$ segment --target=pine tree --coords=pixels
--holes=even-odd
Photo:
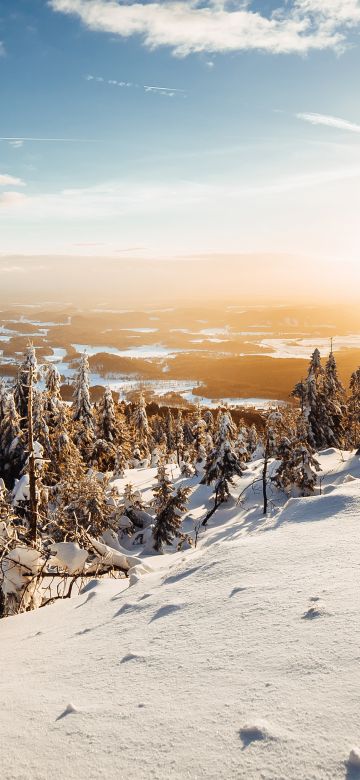
[[[166,434],[167,452],[171,454],[174,450],[175,445],[174,424],[173,417],[170,409],[168,407],[166,417]]]
[[[149,427],[144,396],[140,394],[134,409],[132,421],[135,433],[136,441],[140,449],[146,454],[148,453],[149,449],[148,443],[149,435]]]
[[[80,358],[79,365],[74,384],[73,401],[73,420],[84,425],[84,427],[93,429],[93,414],[90,397],[90,389],[89,374],[90,370],[88,357],[85,352]]]
[[[172,494],[172,484],[166,469],[165,465],[160,463],[158,467],[157,478],[157,484],[153,487],[154,501],[154,506],[157,513],[161,511],[168,502]]]
[[[45,377],[45,383],[44,406],[46,414],[46,420],[50,430],[54,429],[59,423],[59,416],[63,403],[61,396],[61,378],[57,368],[54,364],[50,363],[46,370]]]
[[[250,455],[253,455],[257,447],[258,441],[258,435],[256,427],[253,423],[252,425],[248,430],[247,448]]]
[[[181,515],[185,512],[187,499],[189,494],[189,490],[185,488],[179,488],[169,499],[157,516],[155,521],[155,525],[153,531],[154,548],[157,552],[161,552],[164,545],[171,545],[176,537],[177,539],[181,534],[180,532],[182,521]]]
[[[20,416],[17,411],[13,394],[11,392],[8,396],[2,420],[0,426],[0,473],[8,487],[12,487],[15,478],[18,478],[25,460],[23,432],[20,425]]]
[[[73,404],[73,420],[76,424],[75,431],[75,442],[84,457],[88,458],[92,450],[94,441],[94,421],[90,395],[89,370],[90,372],[88,357],[85,352],[80,358],[79,367],[74,381]]]
[[[317,479],[317,473],[320,469],[320,466],[314,455],[314,452],[309,443],[308,423],[303,414],[299,418],[296,433],[287,437],[282,438],[278,447],[278,452],[277,456],[280,461],[280,464],[273,478],[273,482],[281,489],[288,493],[297,488],[302,495],[310,495],[314,490]]]
[[[50,459],[52,454],[49,429],[45,413],[44,402],[44,397],[41,391],[37,389],[33,389],[33,425],[34,439],[40,443],[44,450],[45,458]]]
[[[179,409],[176,421],[174,438],[175,436],[175,445],[177,460],[179,466],[183,456],[184,444],[184,435],[182,415],[182,411]]]
[[[14,399],[16,408],[20,418],[21,427],[26,427],[28,408],[28,400],[31,377],[33,384],[36,384],[38,377],[38,369],[35,348],[30,342],[25,349],[24,359],[20,365],[14,385]]]
[[[295,386],[292,395],[300,400],[302,411],[308,423],[309,439],[310,445],[315,448],[319,448],[327,446],[323,428],[324,421],[323,396],[321,392],[324,370],[321,364],[321,358],[319,350],[315,349],[311,357],[306,380],[299,383]]]
[[[351,447],[359,449],[360,445],[360,367],[354,372],[352,373],[350,381],[350,395],[348,403],[348,411],[349,427],[350,429],[348,438],[349,444]]]
[[[193,440],[193,446],[194,446],[196,462],[199,463],[205,459],[206,457],[205,440],[206,442],[206,424],[201,415],[201,409],[200,405],[197,405],[196,410],[194,417],[194,423],[192,428]]]
[[[236,451],[240,461],[245,462],[249,460],[248,439],[248,430],[244,424],[240,424],[236,441]]]
[[[118,433],[115,406],[112,394],[110,387],[106,387],[102,398],[99,405],[98,437],[105,440],[105,441],[114,443],[117,441]]]
[[[346,405],[345,392],[344,388],[338,376],[336,362],[332,349],[322,378],[321,395],[323,414],[324,445],[340,448],[344,446],[345,434]]]
[[[233,483],[233,477],[236,475],[241,476],[243,472],[243,466],[232,447],[231,440],[234,433],[234,425],[230,416],[227,412],[223,412],[218,420],[218,428],[215,439],[216,443],[215,447],[208,455],[205,467],[205,472],[201,483],[209,485],[215,482],[215,509],[223,502],[228,500],[230,493],[230,487]]]

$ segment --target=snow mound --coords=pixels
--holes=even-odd
[[[351,768],[355,769],[360,770],[360,750],[356,748],[352,748],[354,749],[351,749],[347,763],[348,767]]]

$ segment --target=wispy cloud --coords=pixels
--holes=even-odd
[[[6,49],[4,44],[1,40],[0,43],[0,57],[2,57],[6,56]]]
[[[47,142],[56,143],[97,143],[99,139],[71,138],[43,137],[18,137],[0,137],[0,141],[7,142],[11,145],[16,148],[20,148],[25,142],[42,142],[49,143]]]
[[[19,186],[23,187],[26,186],[25,182],[21,179],[17,177],[12,176],[8,174],[0,174],[0,187],[7,186]]]
[[[296,118],[314,125],[321,125],[354,133],[360,133],[360,124],[354,123],[345,119],[329,115],[325,115],[317,113],[296,113]]]
[[[230,3],[225,0],[186,0],[158,2],[125,2],[119,3],[114,0],[47,0],[53,11],[77,16],[88,29],[128,38],[136,35],[141,37],[145,46],[152,49],[164,46],[170,47],[176,56],[184,57],[194,52],[225,52],[259,50],[271,53],[291,53],[304,54],[312,50],[334,49],[341,50],[346,44],[348,29],[360,24],[360,12],[357,0],[305,0],[279,1],[279,7],[267,16],[257,9],[251,10],[251,0],[234,0]]]
[[[101,76],[97,76],[90,74],[85,76],[86,81],[103,84],[115,87],[141,89],[148,93],[153,93],[168,97],[174,97],[176,94],[186,96],[186,91],[182,89],[165,86],[143,85],[128,81],[113,79],[108,79]]]
[[[99,184],[91,187],[67,189],[54,193],[44,193],[26,197],[21,192],[5,192],[0,198],[0,213],[6,212],[7,220],[13,212],[14,217],[26,220],[46,219],[77,221],[99,221],[131,215],[146,215],[176,213],[201,206],[211,206],[215,208],[217,204],[225,202],[240,205],[243,200],[266,198],[272,198],[276,195],[303,189],[311,190],[334,182],[360,179],[360,167],[351,166],[344,168],[337,168],[306,173],[296,173],[292,175],[241,183],[216,183],[182,180],[154,183],[124,180]]]

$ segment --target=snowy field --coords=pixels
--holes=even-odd
[[[1,696],[1,779],[6,780],[47,780],[54,775],[60,780],[203,778],[286,780],[323,780],[360,777],[356,761],[360,745],[360,627],[359,572],[360,458],[332,450],[322,453],[322,495],[287,501],[274,492],[269,517],[261,517],[261,495],[250,487],[240,507],[233,501],[212,517],[195,550],[161,556],[142,556],[149,572],[126,581],[92,581],[81,595],[38,611],[2,620],[0,626],[2,655]],[[193,491],[185,527],[189,532],[208,509],[211,491],[192,480]],[[150,469],[127,472],[132,481],[149,497],[156,472]],[[259,475],[260,463],[254,463],[238,482],[234,496]],[[183,484],[174,469],[175,482]]]

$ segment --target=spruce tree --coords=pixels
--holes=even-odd
[[[158,467],[157,476],[157,482],[153,488],[154,500],[154,506],[157,514],[162,510],[167,503],[172,494],[172,483],[164,464],[160,463]]]
[[[350,446],[359,450],[360,444],[360,368],[352,373],[350,381],[350,394],[348,402],[348,412],[349,428],[348,441]]]
[[[98,428],[97,433],[99,438],[103,439],[107,442],[116,443],[118,433],[116,416],[115,405],[110,387],[106,387],[102,398],[99,405],[98,416]]]
[[[142,452],[143,454],[148,454],[149,448],[149,426],[146,409],[146,403],[143,395],[140,394],[134,409],[132,421],[137,444]]]
[[[78,370],[74,381],[73,404],[73,420],[76,425],[74,437],[75,442],[80,449],[83,457],[88,458],[92,450],[94,439],[94,422],[93,413],[90,396],[89,365],[88,357],[85,352],[80,359]]]
[[[218,420],[218,427],[215,439],[216,443],[214,448],[208,455],[205,467],[205,472],[201,483],[209,485],[215,483],[215,508],[228,499],[230,495],[230,487],[233,483],[233,477],[236,475],[241,476],[244,468],[232,446],[231,439],[234,433],[234,425],[230,416],[227,412],[223,412]]]
[[[20,418],[21,427],[25,428],[27,423],[28,401],[30,382],[36,384],[38,377],[38,369],[35,348],[30,342],[26,348],[24,358],[19,367],[14,386],[14,399],[16,408]]]
[[[346,407],[345,390],[338,376],[336,362],[332,349],[322,378],[321,394],[323,413],[323,435],[324,446],[341,448],[344,446],[345,434]]]
[[[158,552],[162,552],[164,545],[171,545],[175,538],[180,537],[181,533],[182,515],[186,509],[186,504],[189,494],[189,490],[185,488],[179,488],[169,499],[157,516],[155,521],[155,525],[153,531],[154,549]]]
[[[179,466],[183,456],[184,446],[184,435],[182,415],[182,411],[180,409],[177,416],[174,435],[177,460]]]
[[[298,489],[303,496],[313,494],[317,480],[317,472],[320,471],[320,466],[314,455],[314,452],[309,443],[308,423],[304,415],[300,415],[297,426],[296,433],[287,437],[283,437],[279,443],[277,457],[281,461],[276,473],[272,479],[277,486],[288,494],[294,489]]]

